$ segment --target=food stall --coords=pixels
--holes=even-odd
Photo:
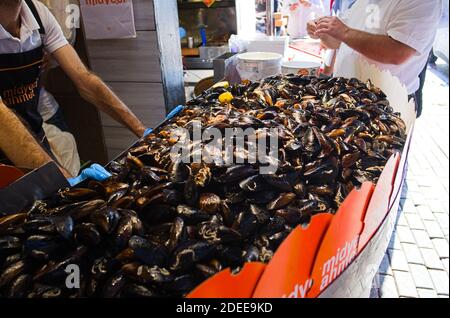
[[[251,80],[239,72],[240,62],[231,63],[223,74],[239,73],[239,80],[224,78],[185,103],[180,71],[182,46],[189,44],[179,41],[177,23],[161,23],[176,6],[176,1],[155,1],[135,0],[137,37],[127,39],[82,39],[88,63],[155,130],[137,141],[101,116],[108,161],[104,167],[114,175],[105,182],[86,181],[70,189],[55,167],[50,165],[24,175],[12,170],[0,185],[0,297],[62,298],[173,297],[200,298],[311,298],[368,297],[373,279],[386,251],[397,215],[415,120],[414,106],[408,102],[408,93],[398,79],[360,60],[357,79],[316,77],[321,58],[314,44],[283,46],[284,54],[278,62],[276,71]],[[250,130],[242,139],[245,150],[234,144],[227,151],[231,162],[221,161],[228,149],[208,146],[214,135],[228,129]],[[82,279],[79,289],[68,288],[66,267],[78,265]],[[251,157],[251,148],[264,143],[263,162]],[[200,4],[184,1],[181,8],[191,10]],[[189,139],[173,157],[173,150],[183,138]],[[274,171],[263,173],[268,164],[276,166]],[[200,30],[187,28],[189,33],[202,34]],[[292,70],[293,61],[305,63]],[[177,128],[188,132],[179,136]],[[168,36],[177,40],[167,44]],[[198,133],[199,140],[189,140]],[[224,135],[218,139],[226,144]]]

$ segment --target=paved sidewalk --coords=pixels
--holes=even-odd
[[[422,298],[449,297],[449,102],[448,67],[444,76],[434,69],[428,71],[426,86],[424,92],[424,114],[416,123],[409,160],[407,180],[403,191],[398,221],[387,253],[380,268],[372,293],[372,297],[391,298],[405,297],[412,298]]]

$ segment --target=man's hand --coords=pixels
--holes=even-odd
[[[311,38],[316,40],[320,38],[319,37],[316,33],[317,31],[317,20],[312,20],[307,22],[307,30],[308,34]]]
[[[350,28],[337,17],[323,17],[316,20],[316,24],[315,35],[319,37],[331,37],[339,41],[344,42],[350,30]]]
[[[182,105],[178,105],[166,116],[165,121],[173,119],[176,116],[183,111],[185,107]],[[147,128],[144,133],[144,137],[146,137],[153,132],[153,129],[151,128]]]
[[[113,175],[101,166],[97,164],[93,164],[88,168],[83,170],[79,176],[77,177],[68,179],[69,184],[73,187],[77,185],[85,180],[89,179],[90,180],[100,181],[104,181],[110,178]]]
[[[321,35],[317,33],[318,27],[318,22],[324,18],[319,18],[319,19],[308,21],[307,26],[307,31],[310,37],[315,40],[320,39],[321,41],[322,47],[326,49],[337,49],[341,46],[341,41],[334,38],[328,35],[322,34]]]

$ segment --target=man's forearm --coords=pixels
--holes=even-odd
[[[85,67],[77,53],[72,46],[66,45],[52,53],[53,56],[64,71],[75,84],[83,98],[95,106],[101,111],[109,115],[115,120],[128,128],[140,138],[144,134],[145,128],[142,123],[131,111],[112,91],[100,78],[93,74]]]
[[[101,111],[112,117],[113,119],[122,124],[132,131],[137,136],[141,138],[145,131],[145,128],[142,123],[130,110],[112,91],[100,78],[86,70],[85,79],[81,87],[79,87],[82,97],[97,107]]]
[[[385,64],[391,64],[398,65],[402,64],[410,58],[415,52],[413,49],[393,39],[386,35],[378,35],[353,29],[348,29],[343,36],[342,41],[356,51],[372,60]]]
[[[52,159],[30,133],[14,113],[10,110],[0,101],[0,148],[12,163],[16,166],[31,169],[36,169],[52,161]],[[69,173],[60,167],[62,173],[67,177],[71,177]]]
[[[340,48],[341,43],[342,42],[330,36],[324,35],[320,37],[321,43],[324,48],[329,49],[335,50]]]

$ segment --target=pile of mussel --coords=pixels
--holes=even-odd
[[[275,76],[258,83],[246,82],[228,87],[214,87],[190,102],[181,114],[156,130],[128,151],[126,155],[108,165],[114,177],[104,182],[88,182],[80,188],[62,190],[47,200],[36,202],[29,210],[13,215],[0,217],[0,297],[53,298],[58,297],[183,297],[208,278],[228,267],[237,271],[247,262],[269,262],[279,246],[295,227],[308,225],[313,215],[320,213],[335,213],[350,191],[367,181],[376,183],[389,157],[403,148],[406,138],[406,128],[398,113],[394,113],[383,93],[369,82],[363,83],[356,79],[333,78],[327,79],[290,75],[285,77]],[[222,131],[227,128],[253,128],[258,135],[268,136],[270,128],[276,128],[279,143],[276,174],[260,174],[260,164],[244,161],[240,164],[229,165],[217,163],[184,163],[169,156],[176,140],[171,135],[171,129],[182,127],[192,131],[194,121],[201,121],[203,130],[213,126]],[[78,282],[76,270],[70,278],[68,268],[74,265],[79,269]],[[242,155],[242,151],[234,151],[235,160]]]

